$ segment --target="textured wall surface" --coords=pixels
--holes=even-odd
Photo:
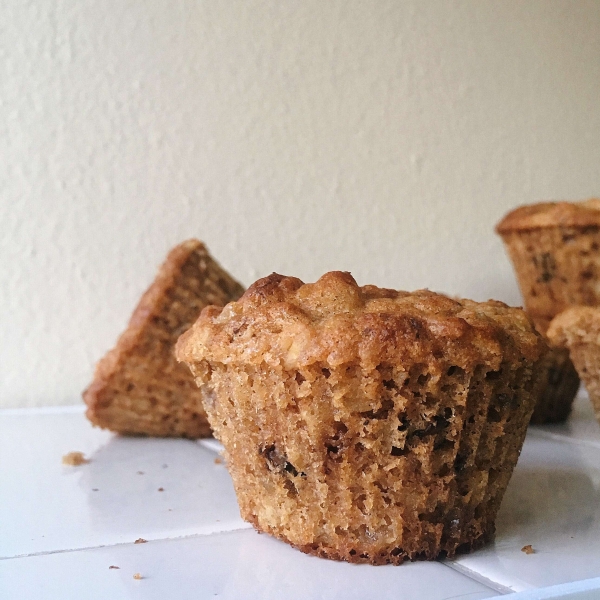
[[[513,303],[521,302],[510,266],[492,226],[514,205],[550,198],[581,198],[600,193],[600,1],[483,1],[265,1],[23,0],[3,3],[0,34],[0,406],[75,403],[90,378],[94,363],[113,343],[169,247],[190,236],[203,238],[216,258],[246,285],[273,270],[311,280],[330,269],[350,270],[359,282],[409,289],[427,287],[477,299],[498,298]]]

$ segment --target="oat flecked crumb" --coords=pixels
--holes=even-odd
[[[77,466],[91,462],[87,459],[86,459],[83,453],[79,451],[73,451],[66,454],[62,457],[62,464],[72,466]]]
[[[109,567],[109,571],[111,569],[120,569],[120,567],[114,565],[110,565]]]
[[[137,544],[147,543],[147,540],[146,540],[142,538],[137,538],[134,543]]]
[[[529,555],[535,553],[535,551],[532,546],[532,545],[528,544],[530,545],[526,545],[520,550],[523,552]]]
[[[140,572],[133,574],[133,578],[137,580],[141,580],[143,578]]]

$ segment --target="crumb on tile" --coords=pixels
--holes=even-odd
[[[97,492],[95,491],[99,491],[99,489],[97,488],[92,488],[92,491]]]
[[[164,490],[164,488],[163,487],[159,487],[158,490],[159,492],[163,492]]]
[[[147,540],[140,537],[141,538],[136,539],[134,543],[137,544],[147,543]]]
[[[223,463],[223,459],[219,456],[214,459],[214,463],[217,465],[219,465]]]
[[[79,451],[73,451],[66,454],[62,457],[62,464],[72,466],[77,466],[91,462],[87,459],[86,459],[83,453]]]
[[[535,553],[535,551],[532,546],[533,545],[529,544],[522,547],[521,551],[527,554],[531,554]]]
[[[133,574],[133,578],[136,580],[141,580],[143,578],[140,572]]]
[[[121,568],[115,565],[110,565],[109,567],[109,571],[111,569],[119,569]]]
[[[144,471],[137,471],[138,476],[139,475],[143,475],[144,473]]]

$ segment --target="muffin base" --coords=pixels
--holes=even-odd
[[[382,363],[367,373],[350,363],[336,368],[319,363],[289,373],[271,365],[237,367],[232,373],[225,365],[202,362],[192,367],[200,380],[209,420],[225,449],[228,467],[233,479],[242,517],[254,526],[310,554],[357,563],[400,564],[406,560],[429,560],[479,548],[493,537],[495,517],[522,446],[536,396],[531,365],[504,363],[496,371],[479,364],[472,373],[442,360],[435,365],[414,364],[406,370]]]
[[[259,533],[267,533],[283,542],[287,543],[296,549],[306,554],[332,560],[357,564],[370,564],[374,566],[389,565],[401,566],[404,562],[429,561],[455,557],[456,555],[467,554],[481,548],[493,540],[495,532],[495,523],[491,524],[490,531],[484,533],[477,538],[469,542],[465,542],[457,547],[452,547],[448,550],[444,549],[430,551],[426,550],[410,553],[395,549],[389,552],[382,551],[372,557],[365,554],[359,554],[357,550],[353,548],[345,551],[332,547],[314,543],[310,544],[298,545],[291,542],[276,531],[263,531],[256,520],[248,520]]]

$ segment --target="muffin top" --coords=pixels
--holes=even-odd
[[[579,202],[547,202],[523,206],[517,208],[507,214],[496,227],[496,232],[500,234],[517,231],[552,227],[557,226],[575,227],[600,226],[600,199],[593,198],[588,200]]]
[[[547,347],[522,309],[509,307],[498,300],[480,303],[469,300],[458,300],[426,290],[411,293],[380,288],[369,285],[360,287],[349,273],[333,271],[325,274],[314,284],[305,284],[297,278],[273,274],[254,283],[237,302],[230,303],[223,308],[212,306],[205,308],[192,328],[180,337],[176,347],[176,358],[189,364],[202,360],[227,364],[269,364],[291,369],[319,362],[333,366],[359,361],[363,366],[373,368],[382,363],[449,361],[465,369],[483,363],[496,370],[504,359],[536,360]]]
[[[554,318],[550,324],[547,332],[547,336],[553,346],[565,346],[569,347],[575,344],[582,343],[594,343],[598,344],[600,341],[600,308],[583,306],[576,306],[567,309]]]

